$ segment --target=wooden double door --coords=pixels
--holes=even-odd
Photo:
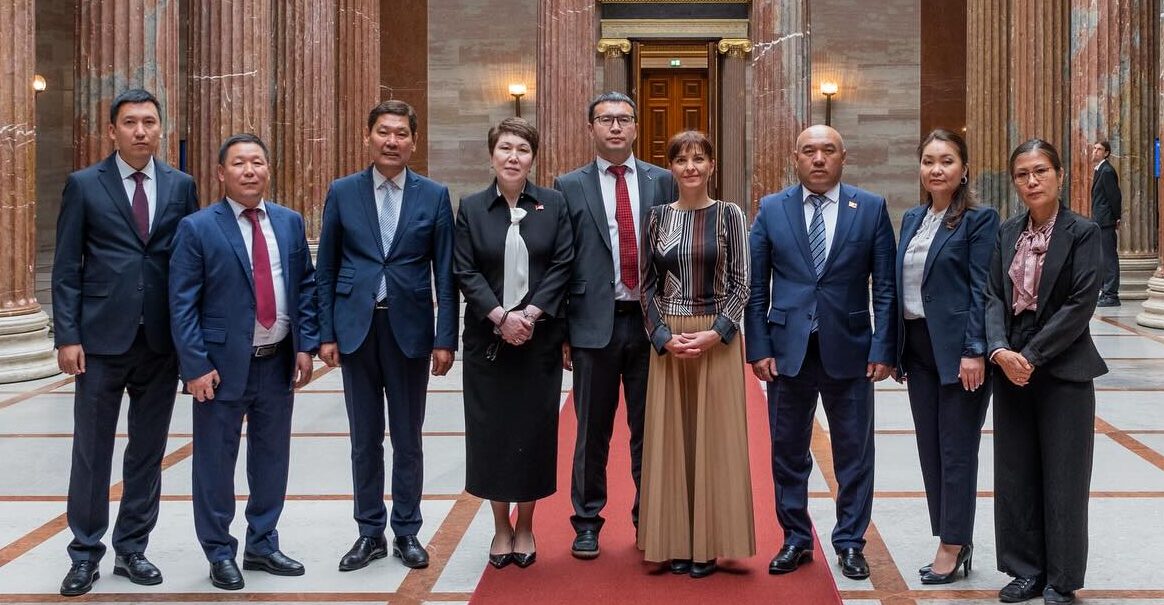
[[[703,131],[711,136],[709,118],[708,69],[665,69],[649,70],[643,69],[641,73],[639,93],[639,130],[636,154],[639,158],[662,167],[667,167],[666,144],[670,137],[681,131],[690,129]]]

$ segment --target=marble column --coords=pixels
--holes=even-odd
[[[584,125],[587,104],[595,94],[595,63],[594,50],[598,32],[595,2],[591,0],[542,0],[538,5],[537,63],[535,100],[537,124],[541,138],[548,143],[538,154],[536,165],[537,182],[547,186],[555,176],[565,173],[592,159],[594,154],[593,143]]]
[[[276,58],[274,107],[272,175],[273,199],[304,215],[308,239],[318,239],[323,204],[329,184],[336,177],[337,165],[336,34],[337,12],[334,4],[309,0],[286,0],[276,4],[275,53]]]
[[[1008,54],[1009,34],[1008,29],[1010,0],[967,0],[967,124],[966,139],[969,149],[971,178],[982,202],[999,210],[1003,217],[1008,215],[1014,195],[1008,168],[1008,157],[1012,148],[1008,132],[1010,81],[1010,64]]]
[[[754,214],[758,206],[758,197],[780,190],[796,179],[791,157],[797,136],[807,125],[810,107],[810,47],[807,0],[757,0],[753,3],[750,28],[753,40],[752,61],[752,146],[751,158],[752,190],[751,209]]]
[[[1136,322],[1143,326],[1164,329],[1164,246],[1157,245],[1157,266],[1152,276],[1147,283],[1147,299],[1143,303],[1143,310],[1136,318]],[[1156,73],[1155,75],[1157,88],[1164,90],[1164,35],[1158,35],[1153,42],[1153,51],[1157,53]],[[1157,190],[1157,219],[1155,225],[1157,242],[1164,241],[1164,221],[1159,218],[1164,215],[1164,187]],[[1164,105],[1158,98],[1155,106],[1157,111],[1156,136],[1164,139]],[[1164,12],[1161,12],[1157,26],[1157,32],[1164,32]]]
[[[1073,0],[1071,22],[1071,155],[1071,206],[1079,213],[1090,216],[1090,193],[1094,172],[1090,156],[1092,144],[1100,140],[1109,140],[1114,151],[1109,160],[1117,172],[1122,195],[1124,213],[1118,239],[1121,275],[1120,299],[1129,300],[1145,299],[1147,295],[1147,282],[1156,266],[1157,250],[1157,214],[1153,160],[1156,84],[1152,76],[1155,59],[1154,31],[1156,16],[1152,2],[1145,0]]]
[[[274,83],[273,60],[274,0],[249,0],[245,2],[222,2],[218,0],[189,0],[188,87],[190,118],[188,124],[188,166],[198,185],[199,196],[205,206],[223,195],[216,177],[217,153],[223,140],[233,134],[247,132],[255,134],[271,145]],[[301,87],[312,87],[314,82],[300,82]]]
[[[368,163],[367,154],[363,141],[368,113],[379,102],[380,56],[380,0],[339,0],[337,23],[338,39],[337,61],[338,72],[337,91],[338,95],[337,144],[337,175],[345,175],[366,167]]]
[[[746,67],[748,55],[752,50],[752,43],[746,39],[722,39],[717,46],[719,53],[724,55],[721,72],[722,92],[719,160],[718,164],[721,181],[720,198],[741,205],[747,213],[750,205],[748,201],[746,143],[747,135],[746,112]]]
[[[80,168],[96,162],[112,152],[113,146],[107,134],[111,104],[117,95],[130,88],[144,88],[156,96],[161,106],[163,137],[159,153],[172,165],[178,165],[179,118],[182,96],[179,72],[179,2],[175,0],[88,0],[77,4],[75,83],[74,167]]]
[[[597,42],[597,50],[604,58],[604,76],[603,91],[615,91],[629,94],[630,89],[628,75],[628,54],[631,49],[631,42],[627,39],[602,38]]]
[[[35,95],[32,85],[35,69],[35,3],[27,0],[0,0],[0,65],[5,66],[0,72],[0,233],[4,236],[0,245],[0,384],[50,376],[58,372],[52,342],[48,336],[50,320],[36,299],[36,229],[35,218],[36,196],[36,131]]]

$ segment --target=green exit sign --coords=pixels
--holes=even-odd
[[[670,66],[673,67],[680,67],[681,65],[681,60],[679,59],[671,59],[670,62]]]

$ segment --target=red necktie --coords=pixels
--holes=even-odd
[[[132,202],[132,211],[139,236],[143,242],[147,240],[149,236],[149,206],[147,197],[144,189],[143,182],[146,175],[142,172],[138,171],[131,175],[136,184]]]
[[[615,183],[616,205],[615,216],[619,234],[621,280],[628,289],[633,290],[638,287],[638,272],[637,247],[635,230],[629,190],[625,179],[626,165],[613,165],[607,168],[608,172],[615,176]]]
[[[252,267],[255,290],[256,306],[256,318],[263,327],[269,329],[273,326],[276,320],[276,307],[272,273],[268,249],[259,220],[259,211],[255,208],[248,208],[243,211],[243,215],[252,223]]]

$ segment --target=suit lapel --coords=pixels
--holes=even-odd
[[[1001,268],[1003,272],[1003,283],[1008,322],[1014,305],[1013,283],[1008,274],[1016,253],[1015,247],[1019,236],[1029,220],[1029,213],[1023,212],[1022,220],[1012,224],[1010,230],[1004,230],[999,234],[1000,240]]]
[[[171,174],[171,168],[159,160],[155,159],[155,210],[153,220],[150,227],[149,237],[146,243],[148,244],[155,233],[168,206],[172,199],[171,190],[174,180]]]
[[[940,251],[956,230],[947,228],[945,224],[945,219],[943,218],[940,225],[938,226],[928,252],[924,265],[922,283],[924,284],[929,275],[934,262]],[[964,213],[962,219],[959,223],[958,229],[965,223],[965,215]]]
[[[651,166],[643,162],[636,159],[635,163],[636,165],[639,194],[639,225],[645,225],[648,219],[648,215],[651,207],[655,205],[655,177],[652,173]]]
[[[904,266],[904,257],[908,246],[910,242],[915,235],[920,222],[918,208],[914,208],[906,212],[903,217],[897,257],[897,274],[901,276]]]
[[[594,219],[595,223],[608,250],[612,250],[612,245],[601,190],[596,160],[583,170],[582,187],[586,203]],[[640,207],[643,201],[640,197]]]
[[[1038,291],[1037,308],[1037,316],[1041,318],[1046,310],[1045,302],[1049,299],[1052,289],[1062,270],[1071,245],[1069,230],[1074,220],[1074,216],[1064,209],[1060,209],[1059,215],[1053,228],[1047,251],[1045,255]]]
[[[380,254],[381,259],[386,256],[379,229],[379,221],[374,192],[374,180],[372,174],[373,167],[369,167],[362,174],[358,188],[358,202],[366,214],[366,222],[371,238]]]
[[[216,219],[219,226],[235,253],[253,290],[254,285],[250,259],[236,218],[232,208],[224,198],[215,209]]]
[[[414,215],[419,211],[419,207],[422,202],[419,198],[420,181],[410,169],[406,176],[406,180],[402,195],[401,205],[392,244],[391,249],[386,251],[385,257],[390,256],[393,250],[397,248],[397,244],[401,239],[402,234],[407,232],[408,225]]]
[[[288,213],[281,212],[273,208],[274,204],[268,202],[266,205],[268,210],[267,214],[272,226],[272,230],[275,235],[281,263],[285,292],[287,301],[293,300],[291,290],[292,282],[296,278],[292,277],[289,256],[295,239]]]
[[[842,249],[843,242],[847,240],[848,233],[851,229],[857,210],[857,206],[851,190],[846,186],[842,184],[839,191],[837,215],[837,222],[822,276],[827,272]]]
[[[100,170],[99,180],[105,189],[115,208],[125,221],[134,239],[140,242],[141,241],[136,224],[132,215],[132,208],[121,181],[120,174],[114,157],[116,151],[105,160]]]
[[[795,239],[805,262],[811,272],[816,273],[809,245],[807,230],[805,224],[805,214],[803,204],[803,193],[802,186],[798,186],[787,194],[786,198],[782,202],[789,228]]]

